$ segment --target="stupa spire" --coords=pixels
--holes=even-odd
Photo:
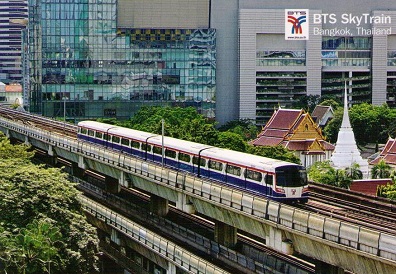
[[[337,168],[342,169],[350,167],[354,163],[359,164],[359,168],[363,173],[364,177],[368,177],[368,162],[362,158],[358,149],[352,127],[350,123],[348,108],[347,86],[345,81],[344,102],[344,110],[342,123],[339,131],[337,140],[334,151],[331,158],[334,167]]]

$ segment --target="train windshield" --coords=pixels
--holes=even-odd
[[[276,184],[277,186],[286,187],[299,187],[307,185],[307,174],[305,168],[301,166],[284,166],[276,168],[275,173],[276,171]]]

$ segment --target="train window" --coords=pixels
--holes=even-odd
[[[249,179],[260,182],[262,179],[262,173],[255,171],[247,169],[246,169],[245,173],[245,177],[248,179]]]
[[[131,147],[139,149],[140,147],[140,143],[135,141],[131,141]]]
[[[120,141],[120,137],[116,136],[112,136],[112,142],[115,143],[119,143]]]
[[[99,139],[102,139],[103,135],[103,133],[102,132],[98,132],[98,130],[95,134],[95,137]]]
[[[143,142],[141,148],[143,151],[147,151],[150,152],[151,150],[151,145],[148,145],[144,143]]]
[[[186,162],[190,162],[191,158],[191,156],[187,154],[183,153],[180,153],[179,151],[179,160],[182,161]]]
[[[83,128],[80,128],[81,135],[82,134],[87,135],[87,129]]]
[[[129,139],[123,138],[121,140],[121,144],[127,146],[129,146]]]
[[[209,168],[214,169],[220,171],[222,170],[223,166],[224,165],[220,162],[212,160],[209,160]]]
[[[103,139],[109,141],[110,141],[110,135],[106,134],[105,133]]]
[[[88,130],[88,135],[90,136],[94,136],[94,131],[92,130]]]
[[[153,153],[162,155],[162,147],[153,146]]]
[[[200,161],[197,160],[199,160],[199,157],[194,156],[193,159],[193,163],[194,165],[198,165],[198,161],[199,163],[200,166],[205,166],[206,164],[206,160],[201,158],[200,157]]]
[[[227,164],[226,168],[226,172],[229,174],[236,175],[236,176],[240,176],[241,174],[241,168],[239,167],[228,164]]]
[[[268,185],[273,185],[273,175],[267,174],[265,178],[265,183]]]
[[[165,153],[166,157],[175,158],[176,158],[176,151],[171,150],[167,149],[166,148]]]

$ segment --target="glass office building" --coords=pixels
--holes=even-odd
[[[192,106],[205,116],[214,118],[216,83],[216,30],[209,28],[187,28],[182,26],[171,28],[162,28],[122,27],[117,24],[117,0],[30,0],[29,20],[29,103],[28,107],[30,111],[52,117],[61,117],[65,115],[77,121],[82,119],[104,117],[127,118],[134,114],[141,106],[148,105]]]
[[[0,81],[15,82],[21,82],[22,78],[22,74],[21,47],[22,45],[21,30],[25,28],[26,21],[28,16],[28,4],[27,0],[0,0]]]

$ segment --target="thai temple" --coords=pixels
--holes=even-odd
[[[344,110],[342,123],[338,134],[338,138],[336,144],[335,149],[331,157],[331,161],[333,165],[336,169],[344,169],[350,167],[354,163],[358,163],[359,167],[363,174],[363,178],[368,178],[369,169],[368,166],[368,161],[363,159],[357,146],[353,130],[350,123],[349,115],[348,110],[347,93],[347,89],[345,84],[344,106]]]

